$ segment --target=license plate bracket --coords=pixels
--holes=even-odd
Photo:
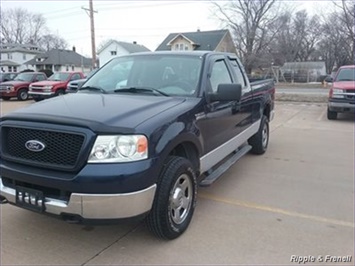
[[[28,188],[19,186],[16,186],[16,204],[21,207],[37,212],[44,212],[45,209],[44,198],[43,192],[38,190]]]

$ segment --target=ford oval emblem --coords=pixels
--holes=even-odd
[[[30,140],[25,143],[25,147],[29,150],[35,152],[39,152],[44,150],[46,146],[45,145],[45,144],[39,141],[35,140]]]

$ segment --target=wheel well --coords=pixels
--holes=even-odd
[[[197,176],[199,176],[200,163],[199,159],[199,155],[198,150],[194,144],[190,142],[183,142],[185,143],[181,143],[172,150],[169,155],[183,157],[187,159],[191,162],[193,166]]]
[[[264,109],[263,114],[264,115],[270,120],[270,111],[271,109],[270,104],[267,104]]]

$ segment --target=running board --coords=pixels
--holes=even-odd
[[[244,146],[234,152],[235,153],[232,157],[228,159],[221,165],[216,169],[211,172],[207,177],[200,182],[199,186],[204,187],[210,186],[213,183],[234,164],[242,157],[252,149],[253,148],[249,145],[244,145]]]

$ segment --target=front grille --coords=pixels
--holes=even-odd
[[[2,152],[4,157],[10,160],[28,164],[34,164],[46,167],[53,167],[61,169],[71,170],[74,169],[78,161],[80,152],[82,148],[85,138],[84,134],[62,132],[14,127],[2,127]],[[41,151],[32,151],[26,148],[26,142],[31,140],[39,141],[45,145],[45,148]]]
[[[1,86],[0,84],[0,91],[8,91],[10,87],[8,86],[3,85]]]
[[[355,94],[353,95],[346,95],[346,98],[351,100],[355,100]]]

